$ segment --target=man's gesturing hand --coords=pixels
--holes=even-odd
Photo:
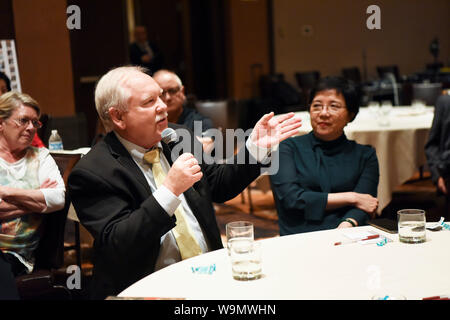
[[[284,140],[299,133],[298,129],[302,124],[302,120],[296,117],[293,112],[275,117],[273,112],[270,113],[264,115],[256,124],[250,136],[253,142],[258,146],[266,148],[270,148],[274,147]]]
[[[178,196],[185,191],[202,178],[203,174],[196,158],[190,153],[184,153],[174,162],[167,175],[163,184],[167,188],[173,193]]]

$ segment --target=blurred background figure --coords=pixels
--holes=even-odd
[[[10,80],[6,74],[2,72],[0,72],[0,96],[5,93],[11,91]]]
[[[32,139],[41,124],[39,120],[40,110],[37,102],[28,95],[12,91],[0,96],[0,199],[0,248],[6,261],[10,264],[11,271],[15,277],[31,272],[34,267],[34,253],[39,243],[42,230],[41,226],[45,213],[61,210],[65,203],[65,186],[56,163],[46,148],[37,148],[31,147]]]
[[[187,106],[187,100],[185,94],[185,90],[181,80],[174,72],[167,70],[160,70],[153,75],[154,80],[157,82],[163,91],[162,95],[162,99],[167,106],[168,117],[168,121],[174,123],[184,125],[194,132],[194,121],[201,121],[202,125],[202,136],[197,136],[198,140],[202,142],[204,151],[209,153],[212,149],[214,143],[212,138],[207,136],[208,135],[207,131],[213,128],[213,124],[212,120],[196,111],[193,107]]]
[[[0,96],[10,91],[11,91],[10,80],[6,74],[2,72],[0,72]],[[42,141],[36,133],[33,138],[32,145],[31,143],[32,146],[40,148],[41,147],[45,147],[44,143]]]
[[[130,60],[133,65],[137,65],[142,66],[148,69],[150,75],[151,75],[163,67],[163,57],[160,52],[158,48],[155,44],[148,41],[146,28],[143,26],[136,26],[134,33],[135,38],[135,42],[130,45]]]
[[[425,147],[425,151],[429,168],[430,168],[431,177],[433,182],[437,187],[440,192],[448,196],[449,195],[450,173],[450,95],[443,95],[438,98],[436,103],[434,116],[432,126],[429,135],[428,141]]]

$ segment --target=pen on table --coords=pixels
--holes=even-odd
[[[334,243],[335,246],[340,245],[346,244],[353,243],[361,241],[364,241],[378,238],[380,236],[377,234],[375,235],[367,236],[366,238],[354,240],[346,241],[342,241]]]
[[[446,295],[442,296],[435,296],[422,298],[422,300],[450,300],[450,296]]]

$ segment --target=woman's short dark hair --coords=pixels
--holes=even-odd
[[[5,81],[8,93],[10,91],[11,91],[10,79],[9,78],[6,74],[0,71],[0,79],[3,79]]]
[[[357,88],[352,81],[346,79],[342,77],[326,77],[320,79],[315,87],[312,89],[310,97],[309,105],[311,104],[317,93],[327,90],[336,90],[337,94],[342,94],[345,100],[346,106],[348,112],[353,114],[351,121],[355,118],[359,111],[360,95]]]

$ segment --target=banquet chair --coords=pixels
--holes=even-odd
[[[80,159],[82,155],[78,154],[72,154],[50,153],[58,166],[63,178],[64,182],[67,188],[68,178],[73,168]],[[75,250],[76,256],[76,262],[81,271],[82,266],[81,259],[81,251],[80,230],[80,226],[79,221],[69,219],[73,221],[75,234],[75,241],[74,245],[64,247],[64,251]],[[68,211],[70,207],[70,198],[69,200],[69,206]],[[67,189],[65,194],[68,194]]]
[[[263,193],[264,194],[272,190],[268,175],[266,174],[262,174],[264,175],[261,175],[246,187],[249,205],[249,214],[251,215],[255,215],[255,207],[253,203],[252,196],[252,190],[257,190]],[[245,204],[244,191],[241,195],[241,202]]]
[[[64,258],[64,238],[66,219],[70,203],[68,193],[66,193],[66,201],[63,209],[45,215],[43,223],[43,233],[35,253],[35,265],[32,273],[16,277],[16,284],[18,289],[19,295],[22,300],[68,300],[72,299],[71,292],[64,286],[56,283],[55,278],[56,270],[63,266]]]
[[[442,84],[440,83],[414,83],[413,86],[412,100],[422,100],[426,105],[430,106],[434,106],[438,98],[441,94],[442,88]]]
[[[224,157],[229,157],[233,155],[231,154],[229,155],[225,154],[226,150],[226,129],[236,129],[238,125],[239,118],[237,110],[237,106],[236,101],[231,99],[229,100],[200,100],[195,102],[195,107],[198,112],[212,120],[214,127],[221,131],[223,139],[223,151]]]
[[[345,79],[353,81],[356,84],[360,84],[361,82],[361,76],[360,71],[358,67],[350,67],[348,68],[344,68],[340,71],[342,71],[342,75]]]
[[[392,66],[377,66],[376,68],[379,78],[383,79],[388,73],[392,73],[394,76],[397,82],[400,80],[400,76],[398,66],[394,65],[390,65]]]
[[[227,128],[235,128],[235,120],[233,112],[234,102],[233,100],[201,100],[195,102],[195,107],[199,113],[210,118],[216,128],[223,130]]]
[[[49,115],[45,129],[40,136],[43,142],[47,143],[49,138],[51,134],[51,130],[56,129],[61,137],[63,141],[63,145],[65,150],[77,149],[82,147],[86,147],[90,146],[90,142],[88,136],[88,132],[87,121],[86,117],[84,113],[80,113],[72,116],[56,117]]]
[[[310,96],[309,96],[312,90],[320,79],[320,72],[318,71],[311,71],[309,72],[296,72],[295,75],[296,80],[298,85],[302,92],[304,105],[305,104],[306,106],[309,102]]]
[[[273,111],[277,114],[306,109],[306,103],[302,100],[303,96],[300,91],[286,81],[282,72],[277,74],[273,74],[263,75],[260,77],[259,84],[261,94],[261,98],[265,100],[271,107],[271,111]]]

